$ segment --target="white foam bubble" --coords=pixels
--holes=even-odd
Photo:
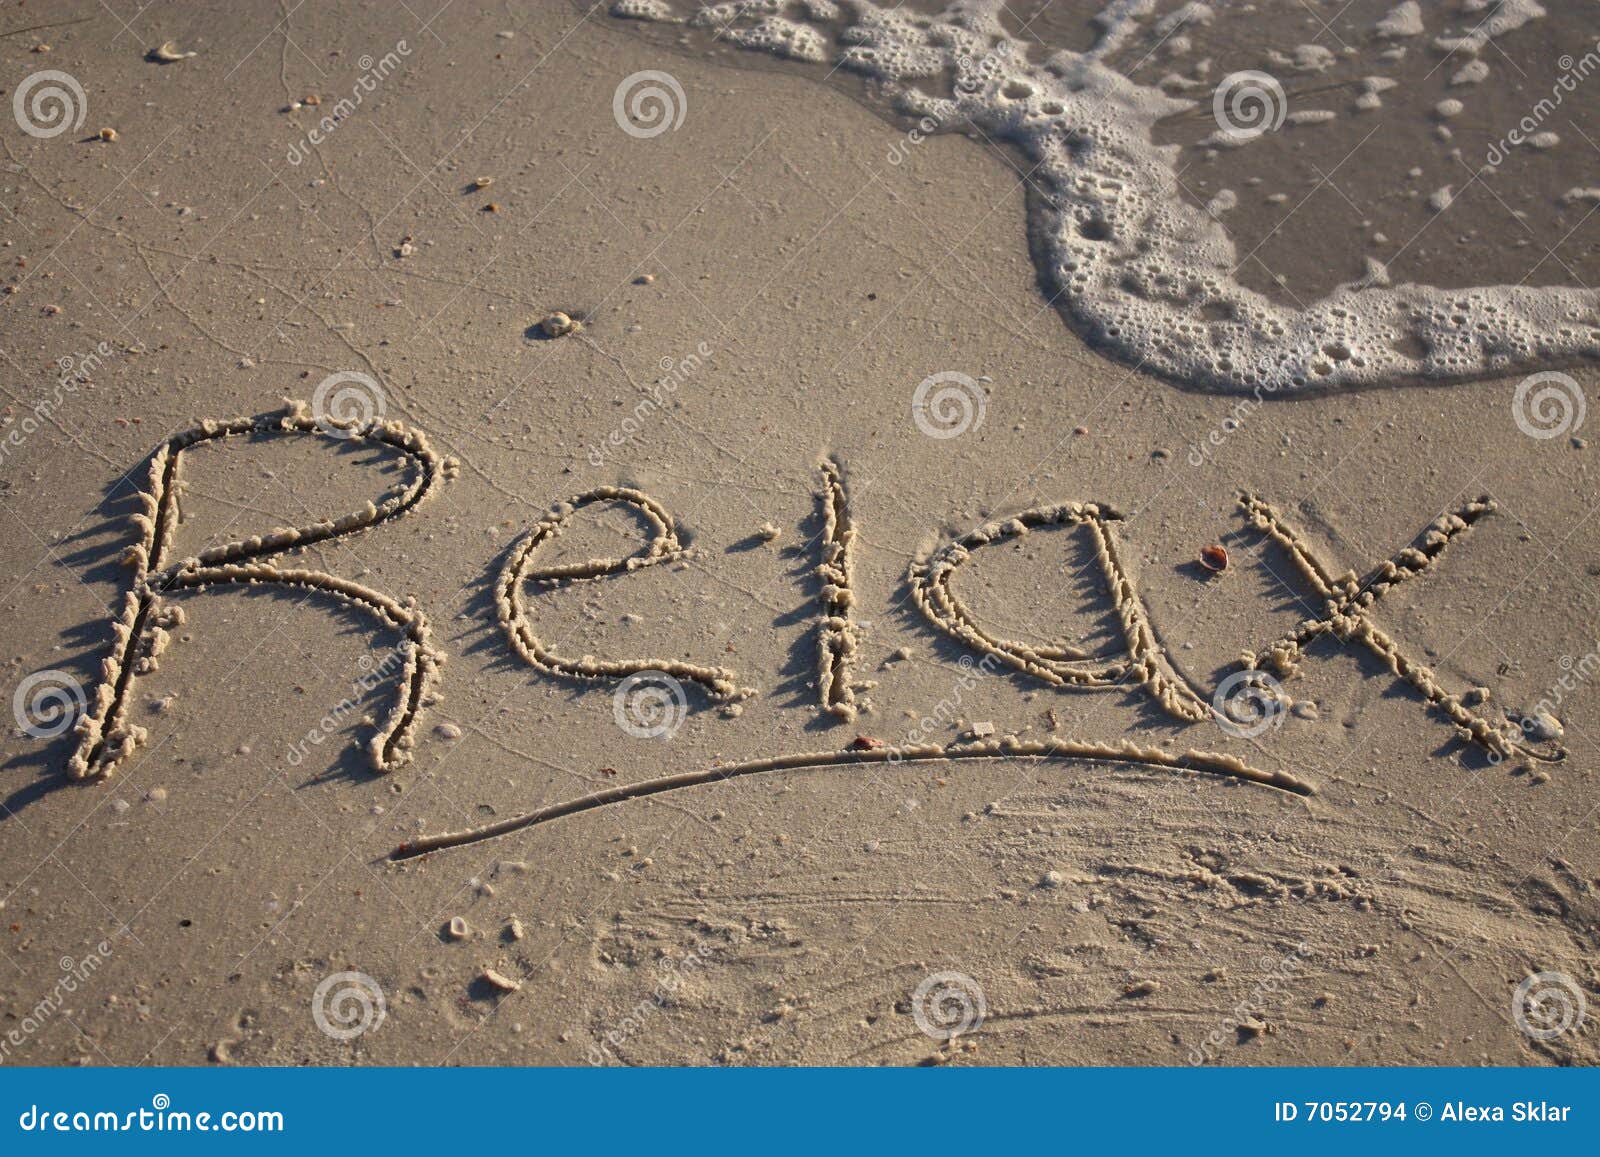
[[[1375,31],[1378,36],[1385,38],[1402,38],[1420,36],[1425,30],[1418,0],[1406,0],[1387,13],[1375,26]]]

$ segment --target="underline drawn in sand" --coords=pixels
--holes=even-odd
[[[821,584],[822,623],[820,628],[818,682],[824,709],[847,722],[856,719],[858,708],[855,669],[860,637],[852,618],[854,601],[853,566],[857,532],[839,464],[829,457],[820,464],[823,485],[819,497],[824,525],[817,573]]]
[[[129,706],[138,677],[153,672],[170,639],[169,630],[183,622],[183,609],[165,596],[217,586],[282,586],[330,595],[405,635],[398,647],[403,656],[402,687],[390,712],[366,745],[372,768],[385,773],[409,761],[418,714],[430,703],[444,657],[432,644],[428,621],[413,599],[397,600],[374,589],[319,570],[281,567],[271,560],[287,551],[354,534],[410,513],[456,470],[455,462],[434,452],[423,435],[397,422],[342,424],[330,418],[315,419],[305,402],[290,400],[281,413],[256,417],[206,421],[165,441],[151,459],[146,490],[140,492],[144,512],[133,517],[143,536],[124,556],[135,572],[119,618],[113,622],[113,652],[103,660],[89,710],[77,726],[80,741],[68,764],[68,774],[76,779],[108,778],[148,735],[128,718]],[[194,445],[242,436],[279,434],[379,443],[394,448],[416,465],[416,473],[404,488],[380,502],[330,520],[231,541],[165,566],[181,519],[182,457]]]
[[[586,655],[576,658],[563,657],[548,648],[533,629],[524,592],[525,582],[546,586],[628,574],[644,568],[685,558],[689,552],[680,542],[672,515],[663,505],[644,492],[630,488],[602,486],[559,503],[514,546],[496,585],[496,611],[513,649],[531,665],[544,673],[585,681],[620,680],[647,672],[658,672],[702,686],[713,701],[732,702],[754,694],[753,690],[739,687],[732,670],[663,658],[607,659]],[[640,513],[650,530],[642,551],[625,557],[596,559],[542,568],[531,565],[538,548],[558,536],[571,517],[586,507],[604,502],[625,505]]]
[[[663,777],[609,789],[514,816],[482,827],[415,840],[396,847],[389,855],[390,861],[401,861],[502,836],[568,816],[647,797],[758,774],[804,769],[915,762],[1027,758],[1065,760],[1225,777],[1308,797],[1317,793],[1313,785],[1286,772],[1258,770],[1229,755],[1192,750],[1179,754],[1126,742],[1112,744],[1061,739],[1038,741],[1008,737],[984,742],[943,745],[935,744],[801,753],[758,759]]]

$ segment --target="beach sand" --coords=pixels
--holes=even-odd
[[[53,136],[5,122],[0,329],[6,376],[0,579],[15,724],[0,740],[0,1048],[9,1064],[1589,1064],[1597,1060],[1597,490],[1581,407],[1600,382],[1583,349],[1396,377],[1250,392],[1150,371],[1061,296],[1041,208],[1055,193],[1011,142],[895,114],[885,80],[729,46],[724,35],[543,0],[508,6],[158,4],[119,18],[88,2],[10,12],[0,29],[8,98],[41,69],[71,76],[82,123]],[[1161,120],[1187,205],[1215,204],[1239,257],[1238,285],[1285,310],[1307,308],[1381,259],[1395,284],[1555,286],[1595,317],[1600,227],[1580,189],[1600,185],[1592,79],[1538,127],[1561,138],[1475,178],[1481,157],[1593,43],[1579,14],[1554,13],[1447,61],[1431,39],[1485,17],[1432,3],[1381,110],[1352,111],[1386,41],[1370,31],[1393,5],[1266,5],[1259,20],[1197,22],[1181,57],[1134,40],[1115,59],[1146,86],[1170,70],[1192,78],[1197,112]],[[125,726],[144,730],[106,779],[69,774],[134,584],[152,453],[197,422],[267,416],[303,401],[321,429],[257,429],[183,450],[151,575],[211,548],[360,511],[407,485],[406,449],[354,434],[381,418],[425,438],[430,492],[411,512],[303,547],[241,546],[269,571],[323,579],[152,594],[169,617],[164,652],[116,684]],[[1259,715],[1223,727],[1211,707],[1240,660],[1323,614],[1330,599],[1238,505],[1241,492],[1270,504],[1335,581],[1420,546],[1418,573],[1307,646],[1296,673],[1260,671]],[[1206,149],[1216,80],[1252,67],[1279,75],[1291,110],[1336,109],[1238,148]],[[444,665],[387,771],[366,750],[407,684],[417,614]],[[617,798],[507,834],[403,859],[390,853],[605,791]],[[1034,31],[1052,47],[1088,50],[1096,5],[1056,3]],[[964,616],[999,648],[940,630],[923,608],[940,559]],[[639,553],[670,524],[659,564],[562,584],[537,571]],[[656,502],[582,501],[504,586],[526,535],[560,503],[610,486]],[[648,71],[669,76],[667,126],[628,117],[625,83]],[[572,677],[606,667],[728,671],[620,695],[621,679]],[[1071,646],[1123,661],[1104,688],[1057,686]],[[1430,675],[1434,705],[1358,637],[1364,624]],[[811,752],[817,760],[677,787],[654,780]],[[1066,502],[1103,509],[1013,536],[1005,518]],[[397,601],[388,625],[327,589],[326,575]],[[1439,552],[1427,528],[1484,495],[1494,504]],[[1263,777],[1164,764],[1191,750],[1230,756]],[[1453,709],[1514,740],[1504,752],[1464,739]],[[994,521],[997,540],[952,559],[950,543]],[[1127,743],[1152,754],[1096,760],[1069,752]],[[1450,83],[1472,58],[1494,66],[1489,81]],[[1320,70],[1293,66],[1306,43],[1334,54]],[[559,310],[582,327],[552,338],[540,324]],[[1447,142],[1434,105],[1461,99]]]

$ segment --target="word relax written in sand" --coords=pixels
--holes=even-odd
[[[332,599],[401,634],[399,685],[391,708],[365,746],[372,768],[385,773],[408,761],[420,716],[435,699],[443,660],[417,602],[284,560],[289,552],[369,530],[412,513],[456,470],[456,463],[432,450],[425,436],[396,422],[346,424],[314,419],[304,403],[291,401],[282,413],[203,423],[164,442],[151,460],[136,522],[142,537],[124,556],[135,575],[113,626],[113,646],[81,720],[68,769],[73,778],[108,778],[147,736],[128,716],[138,678],[154,671],[184,613],[174,596],[226,586],[281,586]],[[1143,689],[1169,716],[1186,723],[1229,718],[1178,671],[1161,645],[1121,557],[1115,527],[1121,516],[1103,504],[1067,503],[1036,508],[978,527],[912,564],[908,577],[912,598],[932,625],[993,661],[1063,690]],[[561,502],[514,544],[495,586],[496,613],[514,652],[547,676],[586,682],[619,682],[650,671],[698,686],[711,701],[731,703],[756,693],[725,668],[657,657],[605,658],[560,655],[535,632],[528,600],[541,590],[621,576],[687,556],[671,514],[659,501],[637,489],[603,486]],[[183,455],[193,446],[245,437],[310,437],[383,446],[405,459],[411,476],[393,494],[337,518],[223,543],[186,559],[171,561],[180,515]],[[1269,668],[1284,678],[1294,675],[1306,645],[1323,636],[1363,645],[1455,728],[1458,737],[1499,759],[1519,751],[1542,758],[1549,754],[1524,747],[1518,725],[1478,714],[1375,623],[1371,613],[1388,592],[1434,567],[1448,546],[1494,508],[1483,498],[1437,520],[1417,540],[1363,578],[1331,572],[1269,503],[1248,495],[1240,501],[1247,520],[1287,551],[1323,607],[1321,614],[1239,661],[1244,674]],[[1094,655],[1071,643],[1034,644],[1000,638],[982,628],[954,585],[959,570],[979,549],[1057,526],[1087,532],[1122,634],[1119,648]],[[466,843],[626,800],[768,771],[909,761],[1026,757],[1094,762],[1217,775],[1310,795],[1312,786],[1286,773],[1259,771],[1230,756],[1192,750],[1181,755],[1126,743],[997,739],[957,744],[858,745],[848,750],[790,754],[644,781],[540,809],[473,832],[439,836],[396,850],[399,858]],[[831,458],[820,463],[819,512],[823,527],[816,571],[820,591],[817,682],[820,708],[846,720],[868,707],[855,672],[861,634],[854,621],[853,555],[859,536],[843,471]],[[630,507],[647,526],[644,544],[631,556],[540,566],[537,555],[585,507],[608,504]]]

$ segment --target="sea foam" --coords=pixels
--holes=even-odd
[[[1106,60],[1157,7],[1151,0],[1114,0],[1095,18],[1098,40],[1085,51],[1045,50],[1010,36],[1000,21],[1001,0],[960,0],[934,17],[859,0],[769,0],[658,10],[624,0],[615,14],[711,28],[722,41],[855,72],[879,83],[897,110],[941,131],[972,130],[1018,149],[1032,189],[1030,226],[1045,288],[1068,323],[1104,353],[1183,385],[1216,392],[1253,393],[1352,388],[1419,380],[1456,381],[1600,355],[1600,292],[1562,287],[1491,286],[1446,289],[1364,276],[1304,306],[1277,302],[1241,284],[1235,275],[1241,256],[1220,222],[1180,196],[1177,146],[1154,143],[1158,121],[1197,107],[1117,72]],[[1509,2],[1473,31],[1474,44],[1543,15],[1536,3]],[[1401,5],[1389,36],[1409,34],[1409,6]],[[1211,19],[1205,5],[1185,5],[1183,22]]]

